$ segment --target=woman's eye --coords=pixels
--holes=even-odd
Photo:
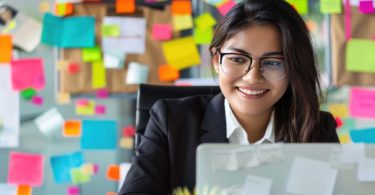
[[[263,61],[262,59],[262,64],[263,66],[274,67],[278,67],[283,66],[283,62],[280,60],[270,60],[264,59]]]
[[[247,63],[248,59],[247,59],[243,57],[232,57],[234,56],[230,57],[230,60],[232,63],[241,64]]]

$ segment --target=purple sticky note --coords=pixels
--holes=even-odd
[[[99,98],[103,99],[108,98],[109,94],[108,90],[104,88],[102,89],[98,89],[96,92],[96,97]]]
[[[96,105],[95,109],[95,113],[98,114],[100,114],[101,115],[106,113],[106,109],[105,105],[101,105],[99,104],[97,105]]]
[[[152,28],[152,37],[156,40],[170,40],[172,37],[172,28],[170,24],[154,24]]]
[[[80,190],[78,186],[69,186],[67,190],[67,194],[70,195],[79,195],[80,194]]]
[[[41,186],[43,182],[43,162],[44,156],[37,154],[31,154],[15,152],[11,152],[9,159],[8,182],[10,184],[20,185]]]
[[[367,14],[371,14],[375,13],[375,9],[373,3],[373,1],[371,0],[361,0],[359,3],[359,9],[361,13]]]
[[[349,109],[351,117],[368,118],[375,118],[375,90],[373,90],[362,88],[352,88],[350,94]]]
[[[43,89],[45,85],[45,81],[43,63],[42,59],[37,58],[39,59],[25,59],[13,60],[11,63],[11,67],[12,85],[14,90],[18,90],[20,91],[29,88],[33,88],[37,90]]]
[[[43,99],[44,101],[43,97],[39,96],[33,96],[31,100],[32,103],[36,105],[42,105],[43,103]]]
[[[228,13],[230,9],[236,5],[236,2],[233,0],[229,0],[229,1],[219,6],[218,9],[221,14],[222,16],[223,14],[223,16],[227,14],[227,11]]]

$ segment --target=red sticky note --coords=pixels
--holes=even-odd
[[[221,14],[222,16],[223,14],[223,16],[227,14],[227,11],[228,13],[230,9],[236,5],[236,2],[232,0],[228,0],[227,2],[219,6],[218,9]]]
[[[43,97],[39,96],[35,95],[37,96],[33,96],[31,100],[32,103],[36,105],[40,105],[38,106],[42,105],[44,100]]]
[[[15,60],[11,61],[11,67],[12,85],[14,90],[16,90],[20,91],[29,88],[33,88],[37,90],[39,90],[43,89],[45,85],[45,81],[43,63],[42,59],[38,58],[38,59],[34,58],[36,59],[25,59]]]
[[[152,30],[152,37],[156,40],[170,40],[172,37],[172,28],[170,24],[154,24]]]
[[[0,34],[0,63],[9,63],[11,61],[12,57],[12,36],[10,35],[4,35]]]
[[[30,186],[26,185],[19,185],[17,188],[17,195],[32,195],[32,188]]]
[[[101,105],[99,104],[95,106],[95,113],[101,115],[106,113],[106,106],[105,105]]]
[[[192,12],[192,7],[191,0],[181,0],[177,1],[172,1],[171,6],[171,8],[172,14],[177,15],[191,14]]]
[[[120,177],[120,167],[117,165],[111,164],[107,169],[107,175],[106,175],[108,180],[117,181],[119,181]]]
[[[96,97],[100,99],[103,99],[108,98],[109,94],[108,89],[104,88],[102,89],[100,89],[96,90]]]
[[[44,156],[37,154],[32,154],[15,152],[11,152],[9,159],[8,182],[9,184],[37,186],[41,186],[43,181],[43,162]]]
[[[68,69],[69,73],[74,74],[78,73],[80,70],[80,65],[77,63],[71,63],[68,65]]]
[[[116,0],[116,12],[119,13],[134,13],[135,11],[135,0]]]
[[[336,117],[335,120],[337,125],[337,129],[338,128],[342,127],[344,123],[343,122],[341,119],[342,118]]]
[[[129,125],[127,126],[122,129],[123,135],[125,137],[133,137],[135,134],[135,127],[133,125]]]
[[[179,79],[180,76],[179,71],[179,70],[171,66],[167,65],[161,65],[163,66],[159,66],[158,72],[159,78],[160,81],[164,82],[173,81]]]

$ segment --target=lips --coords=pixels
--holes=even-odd
[[[247,95],[251,95],[256,96],[264,94],[269,91],[266,89],[251,89],[253,90],[242,88],[238,88],[239,91]]]

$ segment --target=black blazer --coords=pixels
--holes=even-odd
[[[226,125],[224,105],[224,96],[220,93],[217,95],[205,95],[174,99],[170,99],[158,100],[152,108],[150,112],[150,118],[146,130],[139,143],[138,154],[133,160],[132,165],[129,171],[119,194],[121,195],[130,194],[156,194],[160,195],[169,194],[177,187],[187,187],[192,191],[195,185],[196,157],[196,149],[199,144],[204,143],[228,143],[226,136]],[[336,124],[331,114],[325,112],[321,112],[322,124],[328,130],[322,138],[320,142],[339,142],[336,132]]]

